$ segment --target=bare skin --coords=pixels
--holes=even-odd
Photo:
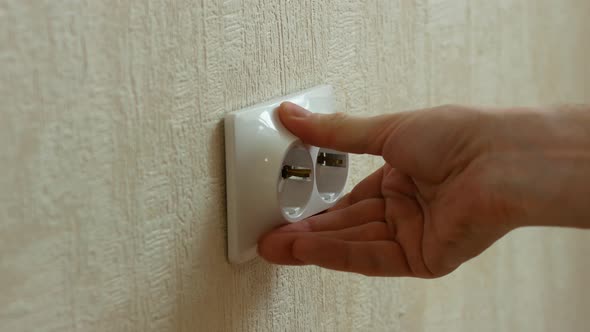
[[[481,109],[458,106],[449,106],[363,118],[353,117],[342,114],[328,115],[313,114],[294,104],[284,102],[279,109],[281,121],[292,132],[308,144],[353,153],[365,153],[383,157],[385,164],[361,182],[328,211],[299,222],[280,227],[263,236],[259,243],[259,254],[271,263],[289,265],[317,265],[325,268],[374,276],[409,276],[423,278],[434,278],[448,274],[470,259],[478,255],[500,238],[515,228],[534,225],[590,228],[590,108],[581,106],[550,109]]]

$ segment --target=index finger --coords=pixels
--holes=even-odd
[[[391,114],[368,117],[354,117],[343,113],[325,114],[312,113],[297,105],[289,102],[285,102],[280,105],[278,110],[281,121],[285,127],[308,144],[332,149],[344,152],[373,154],[374,155],[382,155],[383,146],[397,124],[402,117],[402,113]]]

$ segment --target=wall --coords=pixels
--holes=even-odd
[[[517,231],[455,273],[441,280],[373,279],[318,269],[269,266],[258,259],[241,267],[226,264],[223,117],[229,111],[325,82],[336,86],[339,110],[359,115],[416,108],[451,102],[491,105],[530,105],[560,102],[590,102],[590,4],[587,0],[457,1],[431,0],[365,1],[169,0],[94,1],[54,0],[9,0],[0,2],[0,331],[239,331],[353,331],[445,330],[450,331],[582,331],[590,325],[590,233],[570,230],[525,229]],[[355,157],[352,185],[379,165],[379,160]]]

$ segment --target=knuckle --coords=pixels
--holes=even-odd
[[[344,131],[348,116],[347,114],[340,112],[337,113],[321,115],[317,114],[318,123],[319,127],[323,127],[323,134],[326,141],[326,145],[330,146],[334,144],[342,134]]]
[[[379,222],[375,222],[368,225],[370,226],[366,228],[364,232],[364,240],[370,241],[371,240],[375,240],[383,238],[387,231],[387,227],[385,223]]]
[[[346,113],[342,112],[338,112],[327,115],[326,117],[323,117],[334,125],[340,125],[348,119],[348,115]]]
[[[341,112],[337,112],[339,113],[334,113],[329,115],[326,119],[328,123],[326,124],[336,131],[337,132],[345,127],[347,122],[350,116],[346,114]]]

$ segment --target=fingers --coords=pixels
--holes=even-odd
[[[263,236],[259,242],[258,249],[259,254],[268,261],[272,263],[287,265],[299,265],[304,264],[292,255],[292,246],[295,239],[305,236],[329,236],[340,239],[366,241],[381,240],[391,238],[392,234],[384,222],[372,223],[373,221],[384,221],[385,207],[383,199],[368,199],[343,209],[314,216],[302,221],[286,225]],[[356,227],[364,225],[371,223],[365,227]]]
[[[400,247],[396,242],[388,241],[355,242],[323,237],[314,236],[312,237],[301,237],[296,240],[293,245],[293,254],[294,258],[303,263],[317,265],[326,268],[342,271],[358,273],[370,276],[411,276],[412,272],[409,268],[402,251]]]
[[[379,221],[376,221],[357,226],[334,231],[330,231],[316,232],[311,234],[319,236],[349,241],[371,241],[392,240],[393,236],[387,224]]]
[[[357,153],[367,153],[381,156],[383,146],[389,135],[395,119],[402,113],[361,118],[349,116],[342,113],[330,114],[320,114],[312,113],[293,103],[285,102],[279,106],[279,116],[286,128],[305,142],[312,145],[334,149],[339,151]]]
[[[285,265],[303,265],[305,264],[292,255],[292,247],[294,242],[298,236],[302,236],[302,234],[312,234],[310,233],[281,233],[271,232],[262,237],[259,241],[257,249],[259,255],[267,261],[271,263]]]
[[[336,230],[352,227],[374,221],[384,221],[385,212],[384,199],[374,198],[364,200],[342,209],[328,212],[314,216],[302,221],[286,225],[276,230],[276,232],[312,232]]]
[[[334,211],[354,204],[360,201],[371,198],[377,198],[382,197],[381,186],[383,178],[384,170],[386,166],[382,166],[370,175],[357,184],[352,190],[352,191],[343,197],[332,207],[327,211]]]
[[[276,264],[291,265],[299,265],[304,264],[292,255],[292,248],[293,244],[297,239],[305,237],[324,237],[349,241],[373,241],[390,240],[394,238],[390,231],[388,226],[383,222],[371,222],[365,224],[335,231],[311,232],[271,232],[260,240],[258,247],[258,251],[260,255],[268,261]]]

